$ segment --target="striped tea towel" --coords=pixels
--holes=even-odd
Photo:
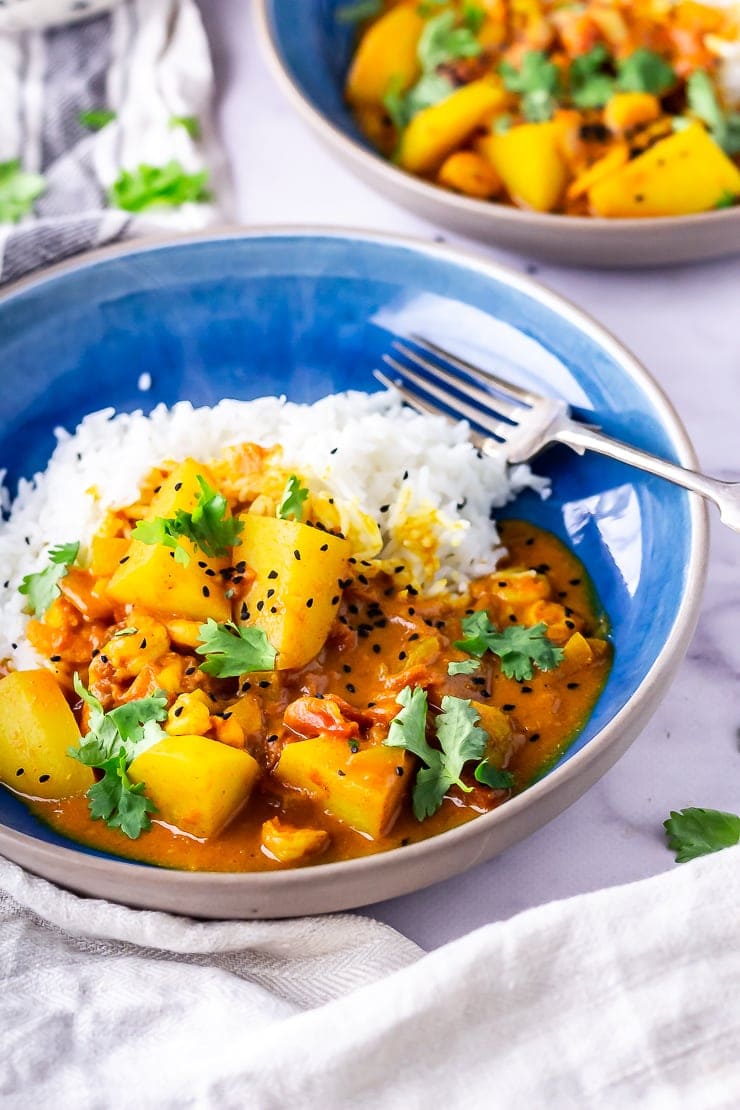
[[[38,267],[125,236],[156,230],[196,229],[227,218],[230,207],[228,174],[210,116],[213,77],[208,45],[195,0],[123,0],[110,11],[74,25],[0,35],[0,283],[10,281]]]

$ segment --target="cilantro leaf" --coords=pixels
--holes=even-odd
[[[713,206],[715,209],[719,209],[733,207],[737,199],[736,195],[730,189],[725,189]]]
[[[560,70],[543,51],[530,50],[525,53],[519,71],[508,62],[504,61],[500,63],[499,70],[507,90],[519,94],[521,111],[525,118],[531,122],[542,122],[551,118],[557,106],[557,96],[560,91]]]
[[[482,47],[469,25],[456,26],[457,13],[451,9],[442,12],[427,22],[421,34],[417,50],[419,61],[425,73],[434,71],[440,65],[463,58],[474,57],[481,53]]]
[[[336,21],[341,24],[352,24],[371,19],[380,14],[382,10],[382,0],[356,0],[354,2],[343,5],[336,10],[335,17]]]
[[[392,78],[383,100],[383,104],[397,130],[402,131],[415,115],[447,98],[454,91],[454,87],[449,79],[441,74],[429,73],[423,75],[415,85],[405,93],[402,91],[400,79],[396,76]]]
[[[464,0],[462,14],[463,22],[469,29],[473,35],[477,35],[481,29],[486,19],[486,10],[472,0]]]
[[[197,141],[201,138],[201,128],[200,121],[196,115],[172,115],[169,121],[169,127],[173,129],[181,126],[188,134],[190,138]]]
[[[301,486],[299,478],[295,475],[290,475],[280,502],[277,508],[277,518],[288,520],[291,516],[297,523],[301,521],[303,510],[303,505],[309,494],[308,489]]]
[[[32,209],[33,201],[45,191],[46,183],[43,176],[35,173],[27,173],[22,170],[20,160],[16,159],[0,163],[0,223],[6,222],[13,223],[17,222]]]
[[[582,109],[603,107],[614,92],[615,78],[609,73],[604,71],[604,67],[611,61],[609,53],[603,44],[598,44],[591,49],[573,60],[569,71],[570,97],[575,105]]]
[[[474,774],[476,780],[481,783],[488,786],[493,789],[510,789],[514,783],[514,777],[511,772],[498,768],[484,759],[476,768]]]
[[[78,116],[79,123],[84,127],[91,131],[99,131],[109,123],[116,119],[116,112],[111,110],[101,109],[94,109],[80,112]]]
[[[118,828],[132,840],[150,827],[149,814],[157,808],[144,794],[144,783],[133,784],[126,774],[127,766],[144,747],[149,747],[166,735],[158,724],[167,717],[167,696],[159,690],[153,696],[132,701],[105,712],[100,701],[84,685],[76,672],[73,678],[74,689],[89,708],[89,729],[77,748],[68,748],[68,754],[79,762],[103,772],[103,777],[87,790],[91,818],[104,820],[109,827]]]
[[[148,545],[158,544],[174,549],[176,561],[185,566],[189,565],[190,555],[180,544],[180,538],[186,538],[207,555],[213,557],[227,555],[230,548],[238,545],[243,522],[237,518],[226,516],[228,505],[223,495],[211,487],[201,475],[196,475],[200,490],[196,504],[192,512],[178,509],[172,517],[166,518],[158,517],[148,521],[139,521],[132,532],[132,537]]]
[[[275,648],[270,644],[263,630],[253,627],[237,626],[231,622],[219,624],[211,618],[199,628],[200,642],[195,649],[197,653],[208,657],[200,666],[201,670],[210,675],[220,678],[237,677],[246,672],[273,670],[277,653]]]
[[[715,810],[692,807],[678,811],[672,811],[669,818],[664,823],[670,849],[676,852],[676,862],[685,862],[703,855],[715,852],[740,842],[740,816],[730,813]]]
[[[434,723],[440,750],[431,747],[426,739],[427,695],[423,689],[405,686],[396,699],[403,708],[392,722],[384,745],[392,747],[402,747],[414,754],[426,765],[418,771],[412,795],[412,807],[417,820],[421,821],[435,813],[441,805],[445,795],[453,784],[467,792],[471,790],[461,780],[464,764],[473,759],[480,759],[485,749],[488,734],[477,726],[478,714],[469,701],[446,695],[442,698],[441,711]]]
[[[710,77],[704,70],[696,70],[687,79],[687,99],[689,110],[707,125],[715,141],[731,156],[740,152],[740,113],[734,112],[726,114],[719,103]],[[727,206],[718,204],[714,207]]]
[[[150,828],[151,824],[149,814],[155,811],[154,803],[144,795],[144,783],[133,784],[126,773],[126,757],[124,752],[117,756],[113,757],[99,767],[104,773],[102,778],[87,791],[90,814],[93,819],[101,819],[111,828],[118,828],[130,839],[137,839],[142,832]]]
[[[179,161],[172,160],[162,167],[142,163],[133,170],[123,170],[108,192],[110,205],[127,211],[138,212],[154,207],[168,206],[177,207],[188,202],[203,202],[211,198],[206,187],[208,172],[188,173]]]
[[[509,625],[500,632],[492,625],[485,611],[477,611],[464,618],[462,623],[465,639],[455,642],[455,646],[479,658],[489,650],[500,658],[502,671],[506,677],[519,681],[532,679],[534,665],[545,672],[559,666],[563,656],[563,651],[551,643],[546,636],[547,626],[541,622],[531,627],[519,625]]]
[[[629,56],[617,62],[617,70],[616,89],[625,92],[643,92],[661,96],[676,83],[677,77],[671,65],[658,54],[644,47],[640,47]]]
[[[39,572],[24,576],[18,591],[29,598],[25,609],[38,617],[42,616],[61,592],[59,582],[66,574],[69,567],[76,560],[79,550],[79,543],[69,543],[50,548],[49,555],[51,565]]]
[[[480,662],[474,659],[459,661],[449,661],[447,671],[448,675],[452,676],[460,674],[471,674],[478,670]]]

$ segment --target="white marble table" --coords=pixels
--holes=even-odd
[[[708,583],[697,633],[675,681],[651,722],[621,761],[596,786],[556,820],[497,859],[436,887],[367,908],[367,913],[391,924],[429,950],[480,926],[547,901],[652,875],[675,866],[663,839],[662,822],[672,808],[696,805],[740,811],[740,687],[734,685],[740,678],[740,537],[720,528],[713,513],[712,546]],[[634,351],[668,393],[688,428],[705,470],[725,478],[740,477],[740,343],[737,338],[740,301],[740,259],[693,267],[645,272],[578,271],[533,263],[531,259],[479,246],[480,252],[530,273],[592,314]],[[220,123],[234,170],[239,218],[244,224],[319,223],[393,231],[472,245],[389,204],[336,163],[290,107],[268,73],[257,42],[250,0],[200,0],[218,71]]]

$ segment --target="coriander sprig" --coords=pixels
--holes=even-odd
[[[132,537],[146,544],[160,544],[174,550],[176,562],[187,567],[191,557],[179,542],[183,538],[187,539],[207,555],[213,557],[226,555],[231,547],[238,545],[243,522],[237,518],[227,516],[228,506],[226,499],[217,490],[213,489],[201,475],[196,475],[200,490],[195,508],[190,512],[179,509],[171,517],[140,521],[132,531]]]
[[[53,602],[61,593],[60,582],[66,575],[70,566],[74,563],[78,556],[80,544],[76,542],[53,546],[49,552],[50,565],[42,571],[24,576],[18,589],[20,593],[28,598],[26,607],[29,612],[38,617],[43,616]]]
[[[289,477],[277,508],[277,516],[281,519],[293,519],[297,522],[301,521],[303,513],[303,505],[309,495],[309,490],[301,485],[299,478],[294,474]]]
[[[426,739],[428,704],[426,691],[420,687],[405,686],[395,700],[403,707],[391,723],[385,746],[403,748],[418,757],[424,765],[417,773],[412,795],[412,807],[417,820],[421,821],[438,811],[448,790],[455,784],[466,793],[472,790],[461,778],[465,764],[474,760],[479,761],[475,771],[477,781],[496,789],[509,789],[514,781],[510,773],[496,769],[484,759],[488,735],[478,724],[479,715],[469,700],[446,695],[442,698],[441,711],[434,719],[434,729],[440,749],[433,748]]]
[[[211,618],[199,628],[200,643],[195,649],[197,653],[207,657],[200,667],[203,672],[218,678],[238,677],[242,674],[255,671],[269,671],[274,669],[277,651],[269,642],[263,630],[255,627],[238,626],[231,622],[219,624]]]
[[[710,809],[690,807],[679,811],[672,811],[669,818],[664,822],[669,848],[676,852],[676,862],[684,862],[740,843],[740,816],[731,813]]]
[[[87,690],[75,672],[73,682],[75,690],[89,708],[89,727],[78,748],[68,748],[68,754],[82,764],[103,772],[102,777],[87,790],[91,818],[104,820],[109,828],[119,828],[129,839],[135,839],[150,826],[150,814],[156,810],[153,802],[145,796],[143,783],[133,784],[127,774],[128,766],[139,752],[157,742],[166,735],[158,724],[167,717],[167,696],[160,690],[153,696],[132,701],[105,712],[100,701]]]
[[[455,646],[478,658],[490,651],[499,657],[503,674],[517,681],[526,681],[532,678],[535,664],[540,670],[547,671],[558,666],[563,658],[563,650],[552,643],[546,636],[547,626],[542,622],[530,627],[519,625],[508,625],[501,632],[491,623],[487,613],[481,609],[467,616],[461,621],[465,638],[455,642]]]

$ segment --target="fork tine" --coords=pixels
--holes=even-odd
[[[467,382],[463,382],[456,376],[443,367],[419,354],[400,341],[394,341],[392,345],[395,349],[415,365],[423,368],[434,379],[441,380],[454,389],[464,392],[466,396],[472,399],[485,408],[516,423],[527,411],[520,403],[513,403]]]
[[[453,393],[426,379],[388,355],[383,354],[383,361],[403,377],[401,382],[390,381],[390,386],[396,390],[413,406],[436,415],[445,415],[449,418],[465,418],[473,425],[483,429],[489,434],[499,439],[505,439],[514,428],[513,424],[491,419],[491,414],[465,402]],[[419,398],[419,392],[407,389],[409,381],[429,396],[434,397],[443,405],[450,409],[450,413],[441,413],[439,409],[428,402],[422,403],[423,398]]]
[[[500,378],[488,370],[473,364],[451,353],[428,339],[412,333],[410,337],[415,344],[430,353],[435,354],[451,365],[463,371],[479,381],[483,381],[492,386],[506,397],[515,398],[523,404],[532,405],[539,399],[538,395],[510,382]]]
[[[445,415],[437,406],[433,405],[418,394],[404,387],[402,383],[389,377],[376,368],[373,372],[375,378],[379,381],[388,389],[399,394],[411,407],[433,416]],[[386,359],[392,366],[393,360]]]

